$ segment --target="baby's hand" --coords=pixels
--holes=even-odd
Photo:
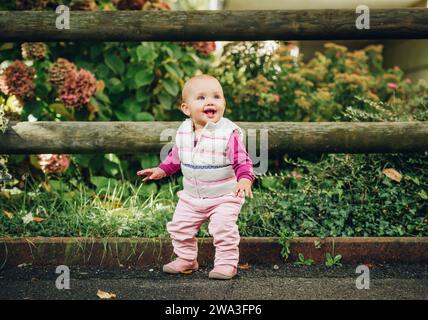
[[[247,197],[253,198],[252,190],[251,189],[252,183],[249,179],[243,178],[241,179],[240,179],[235,188],[234,191],[235,196],[237,196],[239,193],[239,196],[241,196],[243,191],[244,195],[245,196],[249,196]]]
[[[166,175],[165,171],[158,167],[154,167],[156,168],[151,168],[138,171],[137,174],[138,175],[144,175],[148,176],[146,177],[142,180],[143,182],[147,180],[158,180],[164,178]]]

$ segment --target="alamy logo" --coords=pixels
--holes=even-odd
[[[56,14],[60,14],[56,19],[55,24],[57,29],[63,30],[64,29],[70,29],[70,8],[64,5],[60,5],[56,7]]]
[[[356,269],[356,273],[361,275],[357,277],[356,282],[356,288],[360,290],[363,289],[370,289],[370,272],[369,268],[365,265],[359,265]]]
[[[55,284],[57,289],[61,290],[66,289],[70,289],[70,272],[69,267],[64,265],[61,265],[56,268],[56,274],[60,274],[57,278]]]
[[[357,18],[355,24],[357,29],[359,30],[366,29],[370,29],[370,16],[369,7],[365,5],[359,5],[356,9],[356,13],[361,13]]]

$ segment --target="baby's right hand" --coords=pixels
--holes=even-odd
[[[147,176],[141,181],[152,180],[158,180],[164,178],[166,175],[165,171],[158,167],[154,167],[156,168],[151,168],[138,171],[137,174],[141,176],[143,175]]]

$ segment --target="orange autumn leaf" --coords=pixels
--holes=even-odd
[[[395,182],[400,182],[402,178],[402,175],[394,169],[390,168],[387,168],[382,171],[386,176],[392,180],[397,181]]]
[[[45,220],[44,218],[37,217],[33,217],[33,221],[36,222],[41,222]]]
[[[250,269],[250,267],[248,263],[244,263],[246,264],[240,264],[238,265],[238,269],[242,270],[246,270]]]
[[[114,299],[116,298],[116,294],[102,291],[103,290],[98,290],[97,295],[100,299]]]
[[[11,220],[11,218],[12,220],[14,216],[13,213],[5,210],[4,209],[3,213],[7,218]]]
[[[180,271],[180,273],[185,275],[189,275],[193,273],[193,270],[192,269],[188,269],[186,270]]]

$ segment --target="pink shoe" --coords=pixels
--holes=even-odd
[[[214,279],[218,279],[225,280],[232,279],[237,273],[237,269],[235,266],[227,265],[218,265],[220,266],[215,266],[213,270],[211,270],[209,274],[209,278]]]
[[[199,266],[197,260],[191,261],[179,258],[177,258],[177,259],[163,266],[163,272],[169,273],[172,274],[185,273],[190,271],[190,273],[197,270]]]

